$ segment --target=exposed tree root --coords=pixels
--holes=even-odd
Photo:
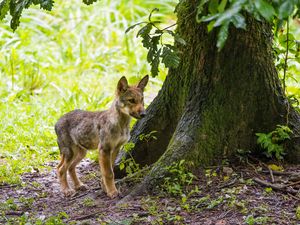
[[[187,107],[185,112],[180,120],[172,138],[166,151],[161,157],[153,166],[150,171],[145,177],[142,182],[135,187],[132,191],[118,203],[121,204],[131,200],[135,197],[145,193],[151,192],[161,181],[165,177],[170,173],[166,167],[183,159],[187,160],[192,152],[186,150],[194,150],[197,142],[197,133],[198,125],[200,125],[199,116],[194,114],[198,112],[197,110],[189,110],[189,107]]]

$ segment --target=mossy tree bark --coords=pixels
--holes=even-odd
[[[217,38],[216,31],[208,33],[206,24],[198,24],[195,19],[196,8],[198,3],[194,0],[181,1],[177,8],[178,20],[177,32],[188,44],[183,47],[178,46],[182,53],[180,66],[176,69],[171,69],[165,82],[157,97],[147,109],[147,116],[136,124],[133,130],[131,139],[136,145],[133,151],[133,156],[137,162],[143,165],[154,163],[153,167],[142,183],[134,190],[135,194],[151,189],[166,174],[165,167],[173,162],[177,162],[184,158],[192,166],[207,165],[217,163],[225,156],[229,158],[233,156],[237,149],[253,150],[257,148],[255,132],[268,132],[275,129],[277,124],[288,124],[294,131],[293,138],[287,145],[287,159],[291,159],[295,162],[300,162],[299,138],[300,134],[300,116],[289,104],[283,92],[273,60],[272,39],[272,32],[271,25],[248,16],[246,30],[230,28],[229,35],[224,48],[220,51],[215,47]],[[153,130],[157,131],[157,139],[146,143],[139,140],[138,136],[143,133],[147,133]]]

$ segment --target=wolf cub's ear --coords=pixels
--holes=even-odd
[[[126,91],[128,88],[128,82],[125,76],[122,76],[118,83],[117,88],[118,93],[122,93],[126,92]]]
[[[141,79],[142,80],[138,83],[137,87],[141,89],[143,92],[144,90],[144,89],[147,84],[149,79],[149,75],[146,75],[145,77]]]

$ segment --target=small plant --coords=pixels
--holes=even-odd
[[[266,194],[268,194],[272,193],[273,189],[270,187],[266,187],[264,190]]]
[[[148,212],[146,213],[151,215],[151,224],[184,224],[184,218],[180,215],[182,211],[182,207],[178,206],[164,205],[158,203],[160,202],[158,198],[147,197],[142,199],[142,209]],[[147,222],[149,222],[149,220],[144,220],[147,218],[139,218],[137,214],[134,215],[134,224],[141,224],[142,221]],[[136,223],[139,222],[141,223]]]
[[[157,140],[157,137],[154,135],[158,132],[156,131],[152,131],[147,134],[140,134],[139,136],[139,140],[143,141],[143,140],[147,142],[151,141],[153,138],[153,140]]]
[[[35,188],[40,188],[42,185],[39,183],[35,181],[31,182],[31,185]]]
[[[84,206],[89,207],[94,206],[94,199],[90,198],[91,197],[86,197],[85,199],[84,197],[83,204]]]
[[[297,220],[300,220],[300,207],[299,205],[296,209],[296,216]]]
[[[174,163],[166,168],[170,175],[169,176],[164,178],[163,188],[170,194],[176,196],[183,196],[184,192],[183,190],[185,186],[191,184],[193,180],[195,177],[192,173],[188,171],[185,164],[185,160],[181,160],[180,162],[176,163]]]
[[[47,219],[43,224],[48,225],[64,225],[67,224],[63,222],[64,219],[68,219],[69,217],[67,213],[65,212],[59,212],[57,216],[52,216]]]
[[[133,174],[141,170],[139,164],[136,163],[131,153],[131,152],[135,146],[136,145],[132,142],[128,142],[123,146],[123,150],[129,155],[129,158],[125,159],[127,158],[123,157],[119,165],[120,170],[126,169],[125,170],[127,174],[128,175]],[[152,131],[147,134],[142,134],[138,136],[139,140],[144,141],[147,143],[152,140],[156,140],[157,139],[155,135],[154,134],[158,132],[156,131]]]
[[[217,206],[223,203],[224,199],[223,196],[219,196],[217,199],[213,199],[207,207],[207,209],[212,209]]]
[[[125,170],[127,175],[129,175],[137,172],[140,171],[140,167],[139,164],[136,163],[132,155],[131,154],[132,149],[134,148],[135,144],[131,142],[127,142],[123,147],[123,150],[130,156],[127,160],[124,156],[122,159],[119,165],[120,170],[126,169]]]
[[[292,130],[288,127],[283,125],[277,125],[277,128],[269,133],[256,133],[256,136],[258,136],[257,143],[265,150],[264,154],[268,157],[271,158],[274,154],[276,158],[276,159],[281,160],[283,157],[284,153],[284,149],[282,145],[283,141],[287,140],[285,139],[290,139],[290,134],[293,134]]]
[[[31,208],[34,201],[34,197],[33,199],[32,197],[26,198],[22,196],[22,197],[19,198],[19,201],[24,204],[25,207],[27,208]]]
[[[268,217],[256,217],[256,218],[252,215],[248,215],[245,219],[245,223],[249,225],[262,224],[268,224],[266,223],[270,220],[269,219]]]
[[[7,202],[1,203],[0,204],[0,210],[3,211],[9,209],[13,210],[17,210],[18,209],[18,205],[16,204],[14,199],[12,198],[10,198],[5,201]]]
[[[235,154],[237,158],[238,158],[240,162],[244,162],[247,161],[247,156],[252,153],[251,152],[250,150],[241,149],[237,149],[236,154]]]

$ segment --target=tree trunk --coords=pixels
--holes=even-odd
[[[165,166],[184,158],[191,166],[207,165],[217,163],[224,157],[232,157],[237,149],[252,150],[257,149],[255,132],[269,132],[275,129],[277,124],[283,125],[288,124],[294,131],[293,138],[287,145],[287,158],[296,162],[300,162],[299,136],[300,132],[300,116],[292,109],[284,95],[273,60],[272,39],[272,32],[271,25],[263,21],[258,21],[248,15],[246,30],[230,28],[229,35],[224,48],[219,52],[216,47],[217,31],[207,32],[206,24],[197,24],[195,17],[198,1],[194,0],[182,1],[177,7],[178,19],[177,33],[186,41],[187,45],[183,47],[178,46],[182,53],[180,67],[170,70],[162,89],[147,110],[147,116],[136,124],[132,132],[132,141],[136,144],[133,154],[134,160],[142,165],[155,163],[149,173],[133,194],[139,193],[143,190],[150,190],[166,172]],[[157,140],[153,139],[147,143],[140,141],[137,137],[143,133],[147,133],[153,130],[157,131]]]

